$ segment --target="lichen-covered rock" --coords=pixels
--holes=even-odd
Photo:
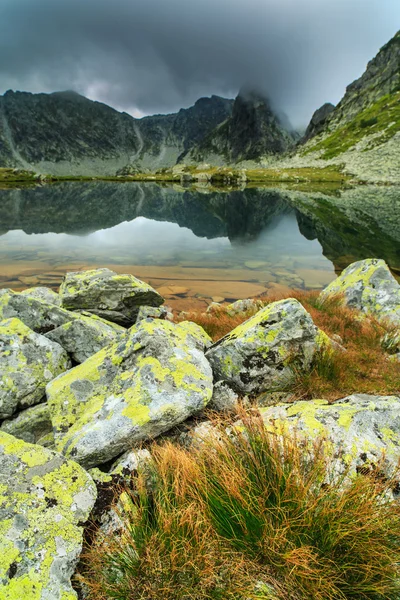
[[[139,441],[155,437],[183,421],[206,406],[212,395],[212,372],[204,354],[187,341],[187,333],[174,324],[160,320],[144,320],[130,330],[128,335],[117,343],[102,350],[80,365],[52,381],[47,387],[47,394],[58,450],[88,467],[96,466],[112,459],[130,448]]]
[[[32,445],[0,431],[0,599],[5,600],[73,600],[77,598],[70,581],[75,569],[82,547],[83,530],[82,525],[88,518],[96,497],[96,488],[90,476],[76,463],[40,446]]]
[[[21,293],[17,293],[9,289],[0,290],[0,319],[4,319],[16,317],[31,329],[39,333],[45,333],[80,317],[74,313],[66,310],[58,306],[46,303],[34,297]]]
[[[46,287],[36,287],[30,288],[25,290],[21,292],[21,295],[28,296],[39,300],[48,304],[52,304],[58,306],[60,305],[61,301],[59,294],[55,292],[51,289]]]
[[[208,407],[212,410],[225,413],[234,412],[238,407],[239,396],[223,381],[218,381],[214,386],[213,391],[213,395],[209,404]]]
[[[203,351],[207,348],[212,344],[212,339],[201,326],[191,321],[182,321],[175,326],[182,331],[186,335],[185,342],[191,344],[199,350]]]
[[[231,316],[243,313],[255,313],[260,310],[263,306],[263,302],[261,300],[251,299],[240,299],[233,303],[229,304],[226,308],[227,313]]]
[[[152,460],[150,452],[146,449],[139,449],[135,450],[130,450],[125,453],[114,462],[110,469],[110,475],[126,475],[130,476],[134,471],[138,471],[140,469],[145,469]]]
[[[122,275],[105,268],[78,272],[67,273],[60,289],[61,302],[63,307],[72,310],[84,310],[124,326],[129,326],[135,323],[140,306],[158,306],[163,303],[163,299],[152,287],[129,274]]]
[[[109,473],[114,478],[119,477],[124,484],[128,486],[131,486],[133,480],[139,473],[144,476],[146,485],[149,490],[154,487],[154,479],[153,460],[150,452],[146,449],[138,449],[134,450],[131,450],[122,455],[111,467]]]
[[[284,404],[260,410],[265,423],[272,432],[282,433],[294,431],[311,442],[317,438],[324,438],[332,444],[334,454],[339,460],[337,465],[342,471],[347,464],[352,472],[359,468],[368,469],[378,465],[384,451],[389,476],[390,467],[394,467],[400,458],[400,397],[390,396],[374,396],[362,394],[355,394],[331,404],[324,400],[301,401],[290,404]]]
[[[70,368],[71,364],[66,353],[60,345],[33,331],[18,319],[14,318],[0,322],[0,418],[3,419],[11,416],[18,410],[31,406],[40,402],[44,397],[46,384],[58,375]]]
[[[47,403],[42,403],[27,409],[19,413],[14,417],[10,419],[6,419],[1,425],[0,430],[4,431],[9,434],[30,443],[41,444],[41,440],[48,437],[52,432],[52,425],[48,408]]]
[[[121,336],[126,335],[126,329],[119,326],[116,331],[115,324],[108,324],[102,319],[80,315],[77,319],[66,323],[46,334],[46,337],[60,344],[76,363],[81,363],[91,356],[99,351],[106,346],[116,342]]]
[[[207,351],[206,355],[212,367],[215,381],[224,381],[236,392],[244,394],[258,394],[268,390],[277,390],[286,388],[293,378],[293,366],[306,372],[310,367],[316,351],[331,344],[329,338],[314,325],[311,317],[297,300],[287,299],[268,305],[216,343]]]
[[[395,325],[400,325],[400,286],[383,260],[373,259],[366,259],[352,264],[345,269],[339,277],[330,284],[320,294],[319,299],[322,303],[335,296],[342,295],[344,303],[350,307],[358,309],[379,319],[387,319]]]
[[[165,306],[154,307],[150,306],[141,306],[139,309],[136,321],[137,324],[142,320],[148,318],[155,318],[162,319],[173,320],[173,316],[169,309]]]

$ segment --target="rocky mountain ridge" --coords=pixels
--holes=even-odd
[[[8,91],[0,99],[0,165],[24,168],[57,175],[115,175],[117,170],[132,164],[141,169],[150,168],[154,169],[174,165],[188,149],[191,143],[198,141],[230,115],[233,101],[215,96],[198,100],[193,107],[181,110],[177,113],[136,119],[125,113],[120,113],[107,105],[89,100],[73,92],[59,92],[51,94],[36,94]]]
[[[279,166],[304,167],[323,167],[336,164],[357,178],[370,183],[377,182],[400,183],[400,162],[398,158],[400,150],[400,30],[389,42],[382,47],[374,59],[369,62],[363,75],[347,87],[345,95],[335,108],[325,105],[314,114],[306,133],[295,152],[280,162]],[[264,162],[266,166],[270,162],[267,157]]]
[[[365,73],[348,87],[343,98],[336,107],[328,102],[315,112],[303,139],[295,146],[298,137],[283,117],[277,115],[266,98],[253,90],[243,89],[234,101],[215,96],[199,99],[194,106],[169,115],[157,115],[136,119],[125,113],[121,113],[104,104],[91,101],[73,92],[59,92],[51,94],[35,94],[7,91],[0,99],[0,167],[15,167],[56,175],[114,176],[172,167],[178,163],[195,164],[203,162],[218,166],[234,164],[284,168],[338,166],[359,179],[371,182],[385,181],[395,183],[400,181],[400,162],[397,157],[400,150],[400,31],[368,63]]]

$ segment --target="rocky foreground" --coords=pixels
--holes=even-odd
[[[297,300],[289,298],[260,308],[250,301],[228,307],[230,311],[248,310],[251,305],[257,313],[214,344],[202,327],[190,321],[173,323],[161,297],[152,287],[130,275],[119,275],[107,269],[66,274],[58,295],[47,288],[35,288],[19,293],[4,289],[0,295],[0,597],[9,600],[16,598],[70,600],[77,597],[70,582],[81,553],[85,522],[89,519],[99,490],[126,472],[136,469],[140,461],[152,459],[147,450],[139,450],[140,444],[166,434],[207,407],[220,411],[233,411],[239,398],[256,399],[259,394],[287,390],[296,372],[309,373],[317,356],[335,350],[346,352],[313,323],[312,318]],[[260,409],[267,428],[276,431],[295,431],[309,439],[323,435],[333,443],[339,466],[351,465],[351,471],[373,467],[385,453],[384,468],[394,466],[400,457],[400,389],[398,397],[354,394],[333,404],[321,399],[278,405]],[[382,341],[382,351],[398,370],[400,355],[400,287],[383,261],[371,259],[352,264],[319,295],[322,303],[339,294],[342,302],[359,311],[362,319],[371,315],[387,324],[388,334]],[[185,444],[213,433],[211,422],[193,426],[185,436]],[[105,523],[110,515],[100,515]]]

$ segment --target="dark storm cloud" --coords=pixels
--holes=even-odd
[[[169,112],[190,104],[203,95],[217,94],[233,96],[244,83],[265,90],[277,106],[287,112],[296,125],[306,122],[315,108],[327,100],[338,102],[346,84],[362,73],[367,60],[400,28],[399,0],[16,0],[0,0],[0,94],[9,88],[33,91],[75,90],[129,112]]]

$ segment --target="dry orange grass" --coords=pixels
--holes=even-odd
[[[130,507],[119,513],[126,529],[93,545],[86,554],[86,581],[90,600],[266,600],[271,596],[255,591],[256,582],[274,585],[278,600],[394,600],[399,597],[400,529],[400,505],[391,501],[389,495],[395,480],[387,481],[360,474],[352,479],[338,475],[322,440],[307,448],[292,438],[279,439],[266,431],[260,416],[253,411],[249,414],[239,413],[244,426],[226,434],[223,423],[218,424],[221,435],[190,451],[179,449],[169,443],[153,446],[154,467],[153,487],[150,491],[139,476],[136,495],[132,493]]]
[[[103,537],[93,544],[84,555],[85,573],[81,578],[89,591],[90,600],[237,600],[250,590],[257,576],[256,569],[245,557],[216,536],[210,521],[201,509],[196,490],[197,484],[201,477],[200,465],[185,451],[167,443],[163,446],[153,445],[152,454],[156,468],[153,479],[157,482],[155,492],[150,494],[143,476],[137,479],[137,496],[129,490],[123,507],[118,511],[126,529],[112,536]]]
[[[362,316],[356,311],[340,305],[340,298],[334,299],[319,306],[317,300],[319,292],[305,292],[294,290],[289,296],[299,300],[311,315],[316,325],[331,337],[340,336],[342,345],[346,349],[345,353],[336,351],[330,356],[321,357],[315,363],[311,372],[307,374],[298,374],[295,386],[291,389],[294,399],[305,399],[320,397],[330,400],[334,400],[353,393],[384,394],[400,394],[400,366],[391,360],[388,354],[383,351],[381,341],[388,328],[379,323],[376,319]],[[202,326],[215,342],[255,313],[246,313],[230,317],[223,308],[211,314],[191,314],[189,318]],[[265,304],[289,297],[282,295],[267,297]]]

